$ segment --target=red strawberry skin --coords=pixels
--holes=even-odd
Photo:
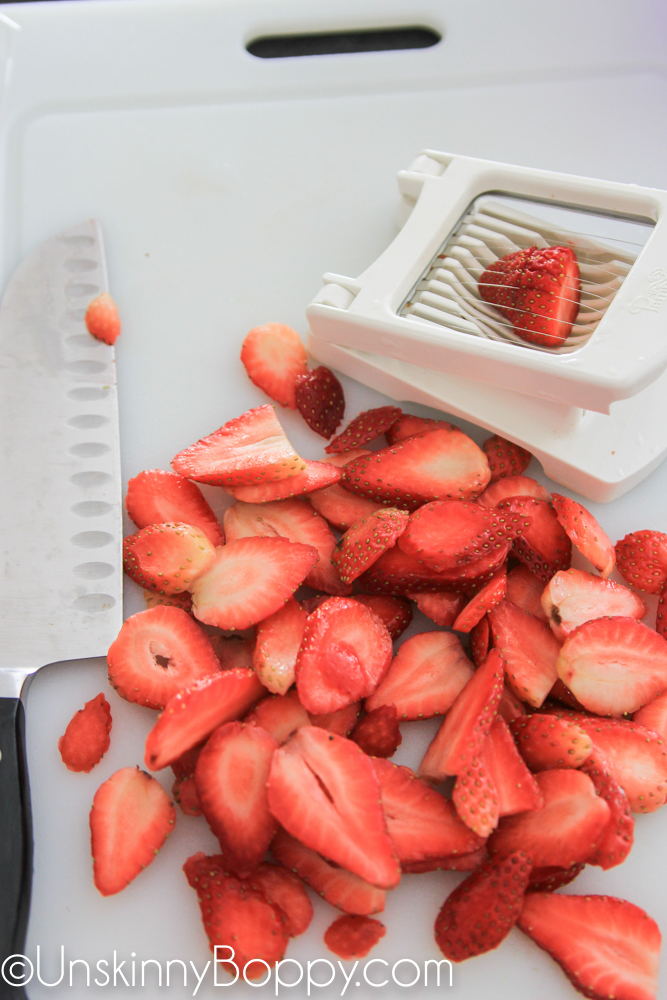
[[[172,522],[180,522],[199,528],[209,539],[213,546],[224,544],[223,530],[211,508],[195,483],[173,472],[156,469],[141,472],[129,481],[125,502],[128,515],[140,530],[151,525]]]
[[[299,335],[291,328],[283,324],[272,322],[251,330],[244,339],[241,351],[241,360],[251,380],[276,402],[293,410],[297,408],[295,390],[298,377],[307,373],[307,355]]]
[[[386,433],[386,437],[387,443],[391,445],[406,438],[416,434],[442,428],[447,429],[451,429],[456,426],[449,422],[430,418],[422,418],[409,414],[403,413],[389,429]]]
[[[204,533],[193,526],[176,522],[151,525],[123,539],[123,562],[125,572],[142,587],[167,595],[179,593],[185,590],[190,590],[197,577],[208,570],[214,562],[216,550]]]
[[[559,522],[567,533],[573,544],[593,565],[606,580],[615,567],[616,557],[614,545],[593,516],[585,507],[570,498],[553,492],[552,501]]]
[[[519,477],[528,467],[532,459],[531,453],[525,449],[497,435],[493,436],[484,441],[482,447],[487,456],[491,473],[491,484],[508,477]]]
[[[350,737],[369,756],[383,758],[392,757],[402,742],[402,736],[400,730],[395,705],[381,706],[365,715],[358,721]]]
[[[297,377],[295,395],[298,410],[310,428],[324,438],[330,439],[344,417],[345,401],[343,389],[337,377],[327,367],[321,366]]]
[[[365,411],[354,418],[344,431],[331,441],[324,451],[328,453],[343,453],[362,448],[367,443],[389,430],[401,415],[401,411],[399,407],[386,406]]]
[[[308,929],[314,914],[313,906],[303,881],[295,874],[281,865],[261,863],[254,872],[250,880],[251,885],[263,893],[268,902],[276,906],[286,917],[288,934],[292,937],[301,935]]]
[[[409,601],[401,597],[392,597],[381,595],[375,595],[355,594],[355,600],[367,607],[384,623],[393,641],[397,639],[411,623],[412,617],[412,609]]]
[[[367,956],[372,949],[386,933],[386,928],[381,922],[367,916],[345,915],[338,918],[329,926],[324,935],[324,941],[330,951],[346,960],[358,960]]]
[[[67,726],[65,733],[59,740],[58,747],[62,759],[68,770],[89,773],[99,762],[110,746],[110,732],[112,724],[110,707],[104,695],[100,693],[97,697],[85,703],[84,709],[77,711]]]
[[[344,584],[350,584],[355,580],[387,550],[391,548],[407,527],[409,516],[407,512],[392,508],[383,508],[364,520],[352,526],[338,542],[330,559],[338,571]]]
[[[103,292],[91,301],[86,309],[85,320],[86,328],[93,337],[109,345],[113,345],[121,332],[121,322],[117,306],[109,293]]]
[[[627,534],[623,539],[616,543],[615,549],[618,570],[627,582],[636,589],[650,593],[659,593],[667,578],[667,533],[649,530],[645,530]]]

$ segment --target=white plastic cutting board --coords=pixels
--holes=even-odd
[[[117,346],[124,479],[148,467],[165,467],[178,450],[264,398],[248,381],[238,359],[241,338],[252,326],[275,319],[305,332],[304,312],[326,269],[354,275],[375,259],[393,236],[397,198],[394,176],[424,146],[667,188],[667,98],[664,8],[656,2],[563,0],[557,5],[519,0],[416,0],[233,2],[226,0],[63,0],[57,3],[3,5],[2,12],[21,27],[0,23],[0,54],[4,53],[0,254],[0,287],[24,254],[49,235],[90,215],[100,219],[105,233],[111,288],[123,314],[124,332]],[[118,767],[140,763],[152,713],[120,701],[106,685],[103,661],[49,666],[34,681],[28,701],[28,734],[36,844],[33,906],[27,951],[32,960],[41,945],[43,979],[54,982],[62,944],[66,960],[85,959],[93,966],[99,960],[135,961],[182,959],[203,969],[209,957],[196,902],[179,869],[188,854],[216,847],[203,822],[178,816],[176,830],[154,863],[121,895],[103,900],[92,886],[86,817],[95,788]],[[346,996],[449,996],[471,1000],[493,993],[497,1000],[569,1000],[577,995],[555,964],[516,930],[498,951],[454,968],[453,985],[423,987],[423,962],[438,957],[431,930],[438,908],[460,875],[407,876],[387,904],[387,935],[369,957],[416,960],[422,972],[418,985],[370,987],[355,973]],[[265,33],[395,25],[430,25],[444,33],[443,44],[424,50],[263,61],[246,54],[244,42]],[[638,818],[635,850],[624,865],[607,873],[589,868],[571,890],[617,894],[642,906],[667,928],[666,862],[667,813]],[[111,701],[114,722],[111,751],[89,776],[69,774],[60,762],[56,744],[74,710],[103,689]],[[612,539],[643,526],[666,530],[667,465],[622,500],[595,510]],[[30,997],[192,996],[196,982],[190,969],[188,987],[158,988],[148,966],[146,987],[87,986],[81,964],[56,988],[30,983]],[[336,914],[317,900],[316,919],[306,935],[290,944],[289,955],[303,962],[329,956],[321,935]],[[323,443],[291,412],[282,418],[295,447],[308,457],[320,457]],[[397,759],[415,765],[435,723],[411,727]],[[384,399],[345,378],[349,416]],[[345,983],[339,970],[335,983],[310,995],[340,996]],[[197,996],[224,996],[208,975]],[[136,591],[128,587],[127,613],[140,609]],[[405,963],[396,974],[409,982],[415,967]],[[249,986],[228,987],[231,995],[253,995]],[[306,996],[303,984],[279,994]],[[276,995],[274,980],[259,995]],[[368,975],[382,981],[382,965]]]

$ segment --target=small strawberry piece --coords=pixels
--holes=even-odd
[[[187,751],[201,743],[219,726],[244,716],[266,692],[253,671],[237,669],[224,671],[202,679],[184,690],[178,692],[168,703],[147,737],[145,751],[145,762],[150,770],[158,770],[170,764]]]
[[[659,696],[633,714],[633,722],[640,726],[653,731],[667,744],[667,693]]]
[[[405,530],[409,519],[407,512],[392,508],[383,508],[362,521],[355,524],[345,533],[334,548],[331,559],[338,572],[343,583],[350,584],[355,580],[387,550],[392,547]]]
[[[363,915],[371,915],[385,910],[386,892],[370,884],[351,872],[329,862],[316,852],[307,847],[283,829],[279,829],[271,845],[271,852],[285,867],[297,875],[328,903],[347,913]]]
[[[454,630],[466,633],[470,632],[475,625],[505,597],[507,582],[507,573],[504,565],[494,576],[471,600],[459,614],[453,624]]]
[[[393,888],[400,880],[400,869],[388,834],[380,800],[380,787],[372,762],[355,743],[316,727],[302,727],[291,740],[274,752],[268,784],[269,809],[285,829],[307,846],[380,888]]]
[[[199,755],[195,771],[195,782],[200,803],[209,826],[220,842],[226,867],[234,873],[242,877],[254,871],[266,853],[277,827],[268,807],[266,784],[274,751],[279,747],[279,743],[262,728],[233,721],[218,728],[211,736]]]
[[[342,385],[333,373],[327,367],[321,366],[297,377],[295,395],[298,410],[310,428],[321,436],[328,439],[333,435],[343,418],[345,407],[345,400]]]
[[[491,484],[505,478],[521,476],[532,460],[532,454],[525,449],[498,435],[494,435],[483,442],[482,447],[487,456],[491,473]]]
[[[252,886],[262,892],[268,902],[279,908],[286,917],[287,924],[286,929],[290,937],[299,936],[307,930],[312,920],[314,913],[312,902],[302,881],[298,876],[284,867],[262,862],[253,873],[249,881]]]
[[[587,759],[581,767],[582,772],[588,775],[592,781],[599,796],[607,802],[610,810],[610,819],[597,842],[588,860],[589,864],[597,865],[606,870],[622,863],[632,848],[634,837],[634,820],[627,795],[611,775],[607,763],[596,749]]]
[[[285,742],[293,736],[300,727],[311,724],[310,718],[298,699],[297,691],[294,689],[284,695],[272,695],[264,699],[257,704],[251,713],[246,716],[244,721],[248,724],[260,726],[281,744]]]
[[[342,473],[332,463],[303,460],[303,469],[287,479],[234,487],[229,490],[236,500],[251,504],[262,504],[275,501],[308,496],[315,492],[319,492],[331,487],[341,479]]]
[[[265,325],[254,328],[245,337],[241,351],[241,360],[252,382],[276,402],[293,410],[297,408],[295,390],[297,378],[307,372],[307,355],[299,335],[291,328],[281,323],[271,322]]]
[[[439,626],[452,626],[454,622],[467,603],[466,596],[448,591],[443,591],[438,593],[410,593],[405,596],[415,601],[419,610]]]
[[[512,815],[543,807],[544,801],[540,788],[528,769],[517,749],[507,724],[499,714],[495,719],[488,736],[483,745],[480,755],[481,765],[485,767],[497,791],[499,816]]]
[[[366,754],[374,757],[385,758],[392,757],[402,742],[396,709],[394,705],[385,705],[378,708],[361,717],[351,734],[350,739],[357,743]]]
[[[223,670],[236,669],[247,669],[252,668],[255,645],[255,637],[225,636],[217,632],[209,637]]]
[[[195,527],[180,523],[166,523],[149,526],[123,540],[123,566],[126,573],[142,587],[168,595],[186,590],[190,591],[196,579],[209,570],[215,560],[216,550],[204,533]]]
[[[470,875],[448,896],[439,913],[435,925],[435,940],[447,960],[460,962],[498,947],[514,925],[520,915],[531,869],[531,863],[523,851],[518,850],[489,859]]]
[[[531,893],[526,896],[517,926],[558,963],[578,991],[592,1000],[657,1000],[661,935],[657,924],[640,908],[624,900],[609,896],[596,895],[582,896],[545,893]]]
[[[385,552],[358,580],[369,592],[391,595],[400,595],[443,591],[468,593],[487,582],[505,561],[510,549],[510,543],[469,565],[462,565],[451,571],[439,573],[431,568],[419,557],[406,554],[397,545]]]
[[[70,771],[89,773],[99,762],[110,746],[110,732],[112,724],[110,707],[104,695],[100,693],[97,697],[85,703],[84,708],[76,712],[68,724],[65,732],[58,742],[58,748],[63,762]]]
[[[314,714],[309,714],[311,725],[318,727],[340,736],[347,737],[353,729],[359,717],[361,709],[361,701],[358,701],[344,707],[332,713]]]
[[[530,520],[511,514],[500,513],[494,509],[483,508],[475,502],[451,501],[439,501],[424,505],[411,516],[407,528],[398,541],[398,547],[409,555],[418,557],[437,572],[451,572],[466,564],[470,564],[501,550],[529,525]]]
[[[332,527],[343,532],[353,525],[372,515],[379,510],[383,509],[383,505],[352,495],[336,483],[310,494],[309,499],[316,511],[330,523]]]
[[[366,957],[372,949],[386,933],[386,928],[380,921],[366,916],[350,915],[345,915],[336,919],[326,930],[324,936],[324,941],[328,949],[345,960],[360,959]]]
[[[464,764],[460,766],[452,794],[452,801],[459,817],[469,828],[481,837],[487,838],[497,826],[500,818],[500,806],[498,790],[488,768],[480,755],[469,757]]]
[[[401,597],[392,597],[380,595],[367,595],[355,594],[354,599],[368,608],[384,623],[393,641],[397,639],[410,624],[412,617],[412,611],[409,601]]]
[[[176,779],[172,787],[172,794],[175,800],[184,814],[195,817],[201,816],[203,811],[198,796],[195,783],[194,775],[190,775],[185,777]]]
[[[556,667],[560,651],[560,644],[546,624],[525,612],[509,601],[502,601],[489,612],[489,620],[494,644],[504,657],[509,684],[518,698],[538,709],[542,705],[558,676]]]
[[[361,448],[367,443],[389,430],[400,416],[402,411],[399,407],[385,406],[364,411],[354,418],[343,432],[333,439],[325,449],[326,453],[344,453]]]
[[[245,629],[278,611],[304,580],[318,559],[317,551],[311,546],[291,542],[282,537],[247,537],[230,542],[216,550],[216,559],[209,571],[198,577],[193,588],[193,611],[198,620],[225,629]]]
[[[617,567],[626,582],[638,590],[650,593],[659,593],[667,580],[667,534],[657,531],[645,530],[628,534],[615,545]]]
[[[519,496],[532,497],[549,502],[551,497],[547,489],[531,477],[519,475],[510,475],[505,478],[499,479],[491,483],[478,499],[480,505],[493,508],[503,500]]]
[[[174,607],[161,606],[136,613],[125,621],[107,656],[110,683],[123,698],[150,708],[162,709],[176,693],[201,678],[219,673],[220,665],[208,637],[186,612]]]
[[[292,477],[305,469],[305,463],[295,452],[285,435],[272,406],[265,405],[251,410],[225,424],[212,434],[202,439],[176,455],[171,464],[174,471],[186,478],[216,486],[231,487],[260,484]]]
[[[595,567],[605,580],[615,568],[616,556],[614,545],[590,512],[580,504],[570,498],[553,492],[552,501],[559,522],[566,532],[572,543]]]
[[[435,419],[418,417],[411,414],[402,413],[399,417],[386,432],[387,443],[391,445],[419,433],[427,432],[432,430],[443,429],[451,430],[456,427],[449,422]]]
[[[549,503],[535,498],[515,497],[500,502],[495,509],[524,516],[531,523],[513,542],[513,552],[528,568],[536,576],[547,583],[556,572],[570,568],[572,544],[559,523],[553,508]]]
[[[468,766],[470,759],[478,755],[490,730],[503,689],[504,662],[497,650],[493,649],[482,666],[477,669],[455,700],[438,732],[429,746],[419,768],[419,775],[431,781],[439,782],[449,775],[458,775]]]
[[[557,665],[558,675],[586,709],[599,715],[610,715],[619,719],[623,714],[634,712],[667,689],[667,642],[652,629],[630,617],[608,617],[586,622],[569,635],[560,652]]]
[[[303,637],[305,625],[308,615],[294,598],[290,598],[281,609],[261,622],[257,629],[257,638],[252,663],[253,668],[264,685],[272,692],[283,695],[293,684],[295,677],[295,664]]]
[[[470,649],[473,662],[476,667],[481,666],[486,659],[492,643],[491,629],[489,623],[488,615],[484,615],[480,621],[473,628],[470,633]]]
[[[535,714],[518,717],[510,723],[510,729],[520,753],[530,769],[537,772],[553,769],[580,768],[593,752],[593,744],[588,734],[574,721],[545,714]]]
[[[166,793],[155,779],[137,768],[127,767],[117,771],[99,787],[94,797],[90,815],[91,845],[95,886],[104,897],[120,892],[146,867],[151,863],[174,827],[175,809]]]
[[[557,866],[549,866],[532,869],[527,892],[553,892],[571,883],[584,870],[585,864],[581,862],[567,868],[561,868]]]
[[[143,594],[147,609],[160,606],[175,607],[180,609],[190,614],[192,611],[192,595],[187,591],[183,591],[177,594],[165,595],[149,590],[145,590]]]
[[[537,773],[536,780],[544,797],[544,808],[511,816],[503,817],[488,842],[489,853],[494,854],[523,849],[537,867],[554,866],[568,868],[574,864],[588,860],[598,839],[610,821],[610,810],[606,802],[598,796],[590,778],[579,770],[569,769],[556,769]]]
[[[141,472],[129,481],[125,502],[128,515],[139,529],[158,524],[178,522],[190,525],[200,529],[215,547],[225,543],[223,530],[210,506],[195,483],[173,472],[156,469]]]
[[[373,693],[389,668],[392,655],[392,642],[386,627],[368,608],[351,598],[332,597],[317,608],[307,619],[301,647],[296,661],[296,682],[300,700],[309,713],[320,714],[331,713]]]
[[[220,855],[208,857],[201,851],[185,861],[183,869],[189,883],[197,892],[203,922],[211,950],[217,958],[216,946],[221,948],[221,956],[218,960],[225,971],[235,975],[235,965],[249,979],[265,977],[267,967],[259,962],[265,962],[271,967],[283,958],[289,939],[288,923],[284,913],[277,905],[268,901],[264,892],[254,887],[251,881],[241,881],[226,872],[224,859]],[[228,970],[224,958],[234,963]]]
[[[487,858],[486,848],[482,847],[476,851],[465,854],[428,858],[423,861],[405,862],[401,864],[403,874],[421,874],[432,871],[459,871],[470,872],[478,868]]]
[[[462,647],[460,640],[450,632],[420,632],[404,642],[393,659],[387,673],[375,691],[365,702],[366,710],[371,712],[383,706],[395,706],[399,718],[403,720],[426,718],[445,714],[473,675],[472,666]]]
[[[542,608],[556,637],[562,642],[579,626],[590,620],[606,617],[630,617],[640,621],[648,611],[645,601],[633,590],[580,569],[570,569],[555,574],[544,590],[541,598]]]
[[[88,331],[94,338],[103,342],[108,345],[113,345],[121,332],[121,322],[117,306],[109,293],[103,292],[91,301],[87,308],[85,316],[85,324]]]
[[[545,622],[549,620],[542,606],[541,600],[544,589],[544,582],[536,576],[523,564],[518,564],[508,573],[506,599],[520,608],[524,611]]]
[[[485,455],[469,437],[456,428],[440,428],[428,433],[417,434],[400,442],[349,463],[344,467],[341,485],[352,494],[376,502],[412,511],[423,504],[439,499],[466,499],[475,496],[483,490],[489,481],[490,473]]]

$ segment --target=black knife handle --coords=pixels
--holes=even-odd
[[[30,973],[30,965],[20,967],[20,959],[15,963],[5,960],[10,956],[23,954],[30,903],[33,853],[31,810],[25,743],[25,714],[20,698],[0,698],[0,973],[0,1000],[22,1000],[28,995],[21,984],[21,976]]]

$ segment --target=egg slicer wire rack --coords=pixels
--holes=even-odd
[[[356,279],[325,273],[323,286],[307,309],[310,355],[394,399],[424,404],[480,425],[527,448],[540,460],[548,477],[594,501],[607,502],[623,494],[653,471],[667,454],[667,280],[667,192],[426,150],[398,178],[401,199],[398,235],[380,257]],[[580,306],[566,341],[551,347],[525,342],[502,313],[481,298],[479,281],[489,265],[506,254],[532,247],[567,246],[576,254],[580,278]]]

